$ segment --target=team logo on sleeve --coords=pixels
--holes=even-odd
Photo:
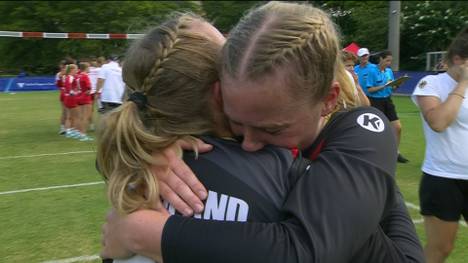
[[[419,83],[418,87],[421,89],[423,89],[427,84],[428,83],[424,80],[423,80]]]
[[[360,115],[357,119],[357,123],[362,127],[367,130],[374,132],[381,132],[385,129],[385,125],[383,121],[379,116],[372,113],[365,113]]]

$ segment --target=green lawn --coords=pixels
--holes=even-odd
[[[17,190],[100,182],[102,178],[95,172],[95,142],[81,142],[71,139],[67,139],[57,134],[60,109],[57,92],[29,92],[31,93],[0,94],[0,209],[1,213],[0,228],[0,262],[39,262],[97,255],[100,248],[100,231],[108,206],[105,196],[104,185],[100,183],[73,187],[24,192],[4,193]],[[400,150],[411,162],[407,164],[399,164],[397,179],[407,202],[419,206],[417,191],[421,174],[420,167],[424,152],[424,143],[420,118],[417,109],[407,97],[396,97],[395,101],[403,126],[403,135]],[[461,225],[455,250],[447,262],[465,262],[468,257],[468,228]],[[420,222],[421,217],[415,208],[409,208],[422,241],[424,242],[423,226]],[[101,262],[97,259],[79,262]]]

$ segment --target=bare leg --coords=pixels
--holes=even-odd
[[[458,228],[458,222],[453,222],[445,221],[441,220],[436,217],[432,216],[425,216],[424,219],[425,229],[427,237],[427,243],[424,249],[425,256],[426,256],[427,263],[443,263],[453,250],[457,232]]]

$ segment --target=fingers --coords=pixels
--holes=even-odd
[[[196,140],[197,144],[198,150],[200,153],[203,153],[211,151],[213,147],[212,145],[208,144],[203,141],[199,139]]]
[[[203,141],[199,139],[196,139],[196,144],[199,153],[203,153],[211,151],[213,147],[212,145],[208,144]],[[180,140],[177,142],[183,150],[193,150],[193,146],[192,143],[185,140]]]
[[[194,207],[195,203],[190,201],[195,197],[193,195],[199,196],[196,199],[197,203],[201,203],[201,199],[202,200],[206,199],[207,195],[207,191],[203,185],[194,174],[190,168],[186,164],[183,160],[177,157],[174,151],[167,152],[167,157],[169,161],[169,166],[171,171],[169,174],[169,178],[171,178],[175,175],[180,178],[181,182],[174,180],[173,182],[177,183],[176,186],[170,183],[166,183],[187,202],[189,202],[190,207]],[[178,183],[182,183],[189,187],[190,192],[185,192],[186,187],[180,186]],[[181,193],[177,189],[181,189],[185,191]]]
[[[161,196],[167,201],[174,206],[175,209],[180,212],[185,216],[189,216],[193,215],[194,211],[199,212],[203,211],[203,205],[196,195],[190,190],[186,184],[182,183],[182,181],[173,175],[169,183],[171,186],[163,182],[159,184]]]

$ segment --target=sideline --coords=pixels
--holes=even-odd
[[[20,193],[35,191],[42,191],[54,189],[72,188],[75,187],[88,186],[102,184],[104,184],[104,181],[99,181],[95,182],[84,183],[68,185],[63,185],[44,187],[39,188],[23,189],[10,191],[0,192],[0,195],[4,195]]]
[[[77,151],[73,152],[58,153],[42,154],[31,155],[13,156],[8,156],[0,157],[0,160],[12,159],[25,158],[41,157],[46,156],[51,156],[64,155],[77,154],[90,153],[94,153],[97,151]]]
[[[101,258],[97,255],[93,255],[91,256],[83,256],[71,258],[64,259],[58,260],[44,261],[40,263],[69,263],[78,262],[96,260]]]

